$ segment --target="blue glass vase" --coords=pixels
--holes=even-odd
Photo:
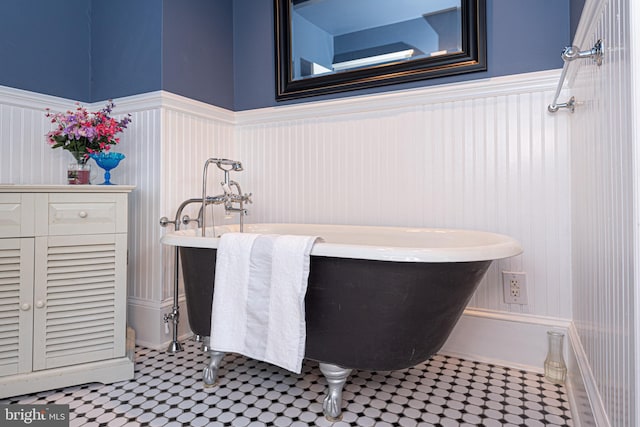
[[[100,185],[115,185],[110,181],[111,175],[111,170],[118,166],[119,162],[125,158],[125,155],[121,153],[109,152],[101,152],[97,154],[93,153],[89,154],[90,157],[95,160],[96,164],[101,168],[105,170],[104,177],[104,182]]]

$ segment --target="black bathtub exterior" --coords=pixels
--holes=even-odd
[[[305,304],[307,333],[305,358],[353,369],[380,371],[404,369],[422,362],[441,349],[492,261],[426,263],[422,262],[397,262],[312,256]],[[216,249],[180,247],[189,322],[193,333],[209,337],[215,271]]]

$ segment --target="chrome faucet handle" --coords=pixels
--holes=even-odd
[[[161,218],[160,217],[159,223],[161,227],[165,227],[170,224],[174,225],[175,227],[175,222],[170,220],[165,216]]]
[[[244,203],[253,203],[252,198],[251,200],[252,194],[253,193],[246,193],[242,196]]]
[[[182,224],[187,225],[191,222],[197,222],[198,224],[200,223],[200,219],[199,218],[195,218],[195,219],[189,217],[191,216],[188,215],[184,215],[181,220]]]

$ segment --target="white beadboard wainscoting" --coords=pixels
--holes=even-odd
[[[474,308],[571,319],[570,232],[570,169],[567,118],[547,113],[546,108],[558,77],[558,72],[545,72],[381,95],[238,113],[237,148],[246,170],[241,177],[244,189],[254,192],[251,222],[287,222],[464,228],[478,229],[507,234],[519,240],[524,248],[524,255],[494,263],[470,303]],[[530,303],[525,306],[504,304],[501,274],[502,270],[526,272]]]
[[[129,184],[137,186],[130,196],[128,293],[129,299],[129,323],[135,328],[138,343],[157,348],[162,346],[171,339],[162,322],[163,314],[171,312],[174,281],[174,252],[158,243],[165,230],[158,224],[161,216],[174,217],[178,206],[184,199],[202,196],[202,167],[207,158],[213,156],[234,157],[234,116],[232,112],[163,92],[155,92],[115,100],[114,115],[132,114],[132,122],[121,138],[121,142],[115,149],[127,156],[112,173],[112,182]],[[66,165],[74,159],[61,149],[52,150],[43,137],[50,129],[51,124],[45,116],[45,108],[60,111],[76,108],[74,101],[7,87],[0,87],[0,175],[0,183],[33,184],[66,184]],[[182,318],[181,331],[186,334],[188,330],[183,298],[181,298]],[[94,164],[93,182],[99,183],[103,181],[101,170]],[[220,176],[211,172],[209,186],[217,190]],[[101,109],[106,103],[84,104],[90,112]],[[195,216],[193,208],[183,212]],[[218,222],[223,220],[218,212]]]
[[[545,331],[555,328],[567,330],[572,317],[571,242],[570,117],[546,112],[560,73],[554,70],[360,97],[285,106],[235,113],[161,91],[114,100],[117,114],[131,113],[133,120],[118,149],[128,156],[113,173],[114,182],[137,185],[131,199],[129,275],[129,320],[140,343],[160,349],[171,340],[162,323],[162,315],[170,311],[173,292],[174,252],[158,243],[164,231],[157,222],[162,215],[172,219],[179,204],[185,199],[202,196],[202,166],[208,157],[227,157],[241,160],[246,170],[233,176],[253,198],[248,222],[303,222],[467,228],[510,234],[523,244],[523,255],[494,263],[470,303],[466,313],[443,350],[453,354],[541,371],[547,348]],[[43,117],[43,108],[65,109],[74,106],[71,101],[0,87],[0,141],[2,152],[0,182],[63,184],[68,154],[49,149],[43,139],[49,125]],[[529,304],[523,306],[504,304],[501,271],[526,272]],[[219,194],[220,171],[213,167],[209,174],[209,194]],[[13,165],[26,163],[33,167],[27,174]],[[182,306],[182,332],[186,334],[186,312]],[[218,206],[215,213],[217,223],[224,221]],[[98,110],[102,102],[86,106]]]
[[[603,63],[600,67],[590,60],[576,61],[569,69],[570,90],[566,97],[575,96],[577,103],[575,114],[570,114],[572,122],[571,150],[572,166],[572,210],[573,320],[575,328],[570,335],[578,357],[577,363],[584,379],[594,419],[587,419],[582,423],[603,426],[640,426],[639,325],[640,305],[638,279],[639,235],[638,144],[640,140],[638,133],[638,82],[640,43],[640,13],[637,2],[618,0],[595,0],[586,2],[574,44],[583,50],[589,49],[601,38],[604,49]]]

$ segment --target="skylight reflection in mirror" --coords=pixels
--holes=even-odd
[[[417,59],[462,52],[462,35],[461,0],[291,0],[291,61],[292,79],[297,80],[332,73]]]

